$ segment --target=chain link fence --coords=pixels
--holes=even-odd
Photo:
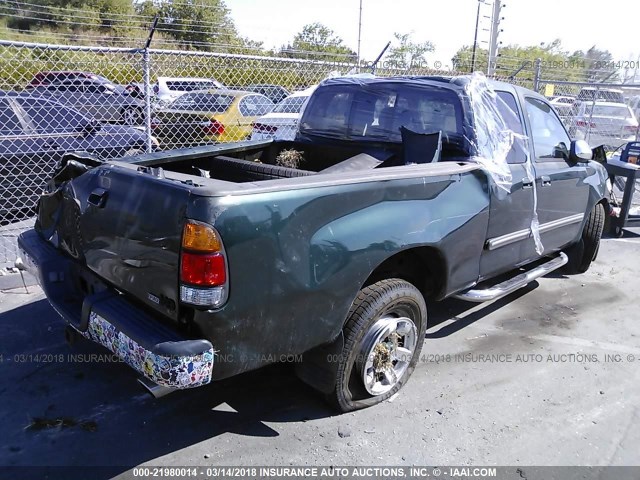
[[[0,268],[12,264],[16,256],[16,236],[32,226],[37,200],[56,164],[66,152],[87,152],[105,160],[145,152],[251,139],[293,138],[302,106],[317,84],[330,75],[369,72],[370,66],[357,64],[354,57],[325,56],[317,53],[297,54],[295,58],[196,51],[38,44],[0,40],[0,200]],[[599,113],[600,88],[580,112],[586,120],[577,119],[574,101],[588,85],[542,80],[545,71],[538,65],[517,64],[506,69],[502,80],[537,90],[546,95],[572,98],[571,107],[565,107],[559,99],[555,104],[569,130],[578,137],[583,134],[588,140],[603,132],[591,125],[604,125],[603,121],[593,122]],[[407,68],[382,59],[376,71],[376,75],[453,75],[457,72],[435,70],[424,64]],[[640,88],[622,90],[625,98],[640,95]],[[631,136],[631,128],[625,124],[620,131]]]

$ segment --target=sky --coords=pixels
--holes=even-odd
[[[278,47],[292,40],[305,24],[319,22],[329,27],[353,50],[357,51],[359,8],[362,1],[361,58],[373,60],[395,33],[411,33],[414,42],[431,41],[435,46],[435,51],[428,57],[430,61],[440,61],[443,66],[451,65],[451,59],[460,46],[473,44],[478,0],[323,0],[318,1],[300,0],[225,0],[241,35],[263,42],[265,47]],[[595,2],[568,0],[504,0],[502,30],[499,39],[503,44],[538,45],[560,39],[564,50],[586,50],[593,46],[610,51],[616,61],[638,60],[640,53],[640,41],[636,32],[637,21],[640,17],[640,2],[633,0],[607,0],[598,9],[591,7]],[[482,17],[491,14],[491,5],[482,5],[479,41],[488,41],[489,33],[481,28],[489,28],[490,20]]]

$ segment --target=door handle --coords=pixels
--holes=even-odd
[[[532,180],[528,178],[524,178],[523,177],[522,182],[523,189],[532,188],[533,188],[533,180]]]
[[[88,203],[98,208],[102,208],[105,206],[108,195],[108,190],[101,188],[95,188],[91,193],[88,198]]]
[[[551,178],[547,176],[541,176],[540,178],[542,187],[547,187],[551,186]]]

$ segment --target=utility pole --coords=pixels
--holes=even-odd
[[[360,65],[360,54],[361,42],[362,20],[362,0],[360,0],[359,5],[359,20],[358,31],[357,52],[357,58],[358,68]]]
[[[473,46],[471,63],[470,72],[472,74],[475,69],[475,63],[477,44],[478,31],[481,5],[483,2],[483,0],[478,0],[477,12],[474,39]]]
[[[493,8],[490,40],[489,47],[489,56],[487,70],[487,75],[490,76],[494,75],[498,56],[498,44],[499,46],[498,38],[500,31],[500,23],[503,18],[501,16],[501,11],[502,7],[501,0],[494,0]]]

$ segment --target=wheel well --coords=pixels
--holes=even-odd
[[[398,253],[388,258],[371,273],[362,288],[384,279],[393,278],[400,278],[413,284],[419,289],[425,298],[439,298],[445,286],[445,278],[446,264],[440,251],[432,247],[416,247]]]

